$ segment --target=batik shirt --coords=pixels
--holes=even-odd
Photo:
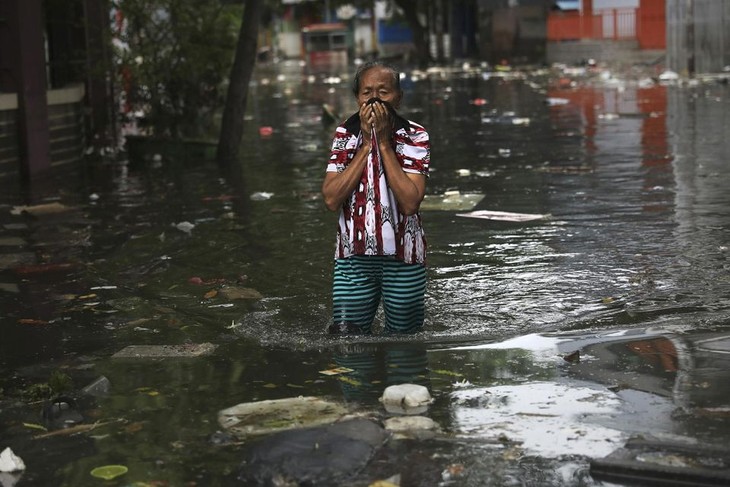
[[[387,184],[377,144],[373,143],[373,148],[370,153],[359,183],[352,195],[344,202],[340,212],[337,232],[335,258],[345,258],[355,255],[392,255],[405,263],[425,265],[426,240],[419,213],[408,216],[400,213],[395,195]],[[396,117],[394,141],[394,151],[403,171],[428,176],[430,157],[430,145],[429,136],[424,127],[400,117]],[[357,113],[336,129],[327,172],[342,172],[348,165],[363,142],[359,117]]]

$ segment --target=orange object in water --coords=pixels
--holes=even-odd
[[[271,136],[273,133],[273,128],[270,126],[263,126],[259,128],[259,132],[260,136],[265,137]]]

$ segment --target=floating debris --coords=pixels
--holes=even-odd
[[[518,117],[513,114],[502,114],[504,115],[492,116],[488,116],[482,117],[481,122],[485,124],[510,125],[530,125],[531,119],[527,117]]]
[[[49,203],[29,206],[16,206],[9,212],[13,215],[19,215],[23,213],[27,213],[35,216],[60,213],[71,210],[72,208],[58,202]]]
[[[270,199],[274,194],[275,193],[267,192],[254,192],[249,198],[253,201],[264,201]]]
[[[121,465],[107,465],[105,466],[97,467],[93,469],[90,473],[93,477],[100,478],[106,480],[111,480],[122,475],[126,474],[128,471],[128,467]]]
[[[200,344],[162,345],[131,345],[114,354],[111,358],[177,358],[198,357],[212,354],[217,347],[216,345],[209,343],[202,343]]]
[[[220,426],[241,439],[248,437],[295,429],[334,423],[348,413],[347,409],[341,404],[315,397],[300,396],[298,397],[243,403],[218,411],[218,421]]]
[[[21,471],[25,470],[26,466],[22,459],[15,454],[10,447],[6,447],[0,454],[0,472],[9,473]]]
[[[543,220],[549,218],[549,215],[543,214],[528,214],[488,210],[480,210],[467,213],[460,213],[455,216],[482,219],[493,220],[497,221],[520,222],[539,220]]]
[[[565,105],[569,103],[569,100],[564,98],[554,97],[547,97],[545,101],[547,105],[552,106],[558,106]]]
[[[331,369],[319,371],[320,374],[331,376],[334,375],[338,375],[352,372],[355,370],[350,368],[344,367],[336,367]]]
[[[665,71],[661,73],[658,77],[660,81],[665,82],[670,82],[679,80],[679,76],[676,72],[669,70],[665,70]]]
[[[379,400],[388,412],[408,414],[420,414],[426,410],[428,406],[433,400],[428,389],[424,386],[416,384],[400,384],[387,387],[383,393]]]
[[[186,233],[190,234],[195,227],[195,225],[187,221],[184,221],[177,224],[174,224],[174,227],[183,232]]]
[[[442,195],[426,195],[421,204],[421,210],[443,210],[448,211],[471,210],[483,199],[485,195],[480,193],[466,193],[462,194],[457,190],[444,192]]]
[[[576,363],[580,362],[580,350],[575,350],[574,352],[567,354],[566,354],[562,356],[563,360],[569,363]]]

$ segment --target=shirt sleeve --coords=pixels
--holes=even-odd
[[[341,172],[346,168],[353,156],[358,140],[343,127],[341,126],[336,129],[335,134],[333,138],[330,156],[326,170],[328,172]]]
[[[399,138],[397,146],[397,152],[400,152],[402,163],[403,172],[420,174],[429,177],[430,155],[430,140],[428,132],[420,125],[411,122],[411,128],[410,133],[406,134],[403,132]]]

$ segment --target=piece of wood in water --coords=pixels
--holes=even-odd
[[[216,345],[209,343],[203,343],[199,344],[163,345],[131,345],[126,347],[113,355],[112,358],[178,358],[197,357],[211,354],[215,350]]]

